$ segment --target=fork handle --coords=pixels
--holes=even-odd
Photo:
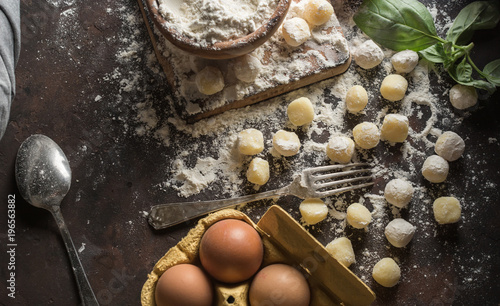
[[[151,226],[157,230],[169,227],[221,209],[231,207],[236,205],[283,195],[288,194],[288,190],[285,186],[284,188],[233,198],[208,201],[189,202],[177,203],[171,203],[156,205],[151,208],[148,218],[148,221]]]

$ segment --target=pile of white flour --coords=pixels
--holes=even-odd
[[[159,11],[167,22],[166,25],[174,29],[179,33],[192,39],[201,45],[210,45],[217,42],[225,41],[244,36],[253,32],[272,16],[278,1],[274,0],[189,0],[180,2],[173,0],[160,0]]]

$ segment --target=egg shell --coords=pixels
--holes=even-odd
[[[199,245],[204,232],[213,224],[221,220],[231,218],[245,221],[257,230],[261,235],[264,247],[263,267],[276,263],[280,263],[302,268],[301,272],[305,274],[311,291],[311,306],[320,305],[338,305],[342,300],[345,304],[358,305],[370,305],[375,299],[375,294],[348,269],[330,255],[321,243],[320,243],[295,220],[277,205],[272,205],[256,224],[242,212],[232,209],[226,209],[211,214],[199,220],[198,224],[175,246],[168,250],[166,254],[156,263],[141,291],[141,305],[146,306],[156,306],[154,297],[156,283],[163,272],[172,266],[182,263],[188,263],[199,264]],[[215,298],[215,305],[230,306],[248,306],[248,293],[251,280],[234,284],[214,282]]]

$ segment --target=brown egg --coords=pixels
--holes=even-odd
[[[213,302],[213,288],[210,280],[203,270],[196,266],[191,264],[179,264],[167,269],[158,280],[155,291],[155,300],[157,306],[210,306]]]
[[[250,306],[268,305],[305,306],[309,305],[310,299],[310,290],[307,282],[304,276],[296,269],[288,265],[282,264],[272,264],[264,268],[257,273],[252,282],[249,291]]]
[[[207,272],[216,279],[222,282],[231,283],[241,282],[248,279],[254,275],[260,267],[263,259],[263,244],[260,236],[256,230],[250,225],[243,221],[235,219],[226,219],[217,222],[207,229],[200,242],[200,258],[202,265]]]

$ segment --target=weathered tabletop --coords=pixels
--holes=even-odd
[[[195,163],[197,158],[210,155],[212,136],[193,137],[177,129],[172,118],[176,108],[164,98],[170,93],[155,57],[136,1],[21,0],[22,48],[17,71],[17,95],[12,107],[10,123],[0,146],[0,234],[2,247],[0,253],[1,305],[76,305],[80,303],[76,285],[61,237],[54,221],[48,212],[30,206],[19,195],[14,178],[14,161],[19,144],[31,134],[42,133],[54,139],[67,154],[73,171],[72,187],[62,204],[62,211],[93,289],[102,305],[138,305],[142,285],[155,262],[184,236],[195,222],[189,222],[164,231],[155,231],[147,224],[144,212],[153,204],[171,201],[187,201],[165,182],[172,174],[172,161],[183,153],[183,147],[199,141],[199,150],[190,152],[185,159]],[[377,295],[376,305],[497,305],[500,301],[500,249],[498,245],[500,209],[500,165],[498,161],[500,149],[500,96],[498,92],[469,113],[455,112],[464,121],[453,129],[466,140],[467,154],[452,166],[453,175],[442,188],[434,188],[420,179],[415,183],[427,186],[433,196],[447,189],[464,199],[464,220],[452,227],[438,227],[432,223],[431,213],[418,207],[402,213],[410,218],[423,218],[423,229],[431,232],[416,237],[409,248],[397,251],[382,240],[369,240],[369,235],[346,229],[357,251],[374,249],[375,256],[396,256],[401,263],[403,276],[400,285],[390,289],[379,287],[370,276],[370,268],[353,265],[353,271],[364,279]],[[7,244],[7,204],[9,195],[15,196],[15,299],[8,298],[6,286],[10,256]],[[474,55],[479,67],[500,56],[499,27],[476,34]],[[215,180],[212,187],[192,196],[188,200],[198,200],[219,197],[220,187]],[[298,219],[298,199],[287,197],[276,201]],[[323,244],[332,240],[326,224],[310,230]],[[267,200],[249,211],[255,221],[272,202]],[[453,17],[468,1],[455,1],[446,8]],[[154,109],[158,126],[149,131],[148,114],[143,109]],[[250,186],[244,185],[241,192],[254,192]],[[378,180],[375,188],[383,188],[382,181]],[[276,187],[278,181],[265,188]],[[160,132],[168,130],[168,137]],[[439,6],[428,4],[439,11]],[[329,222],[341,222],[331,218]]]

